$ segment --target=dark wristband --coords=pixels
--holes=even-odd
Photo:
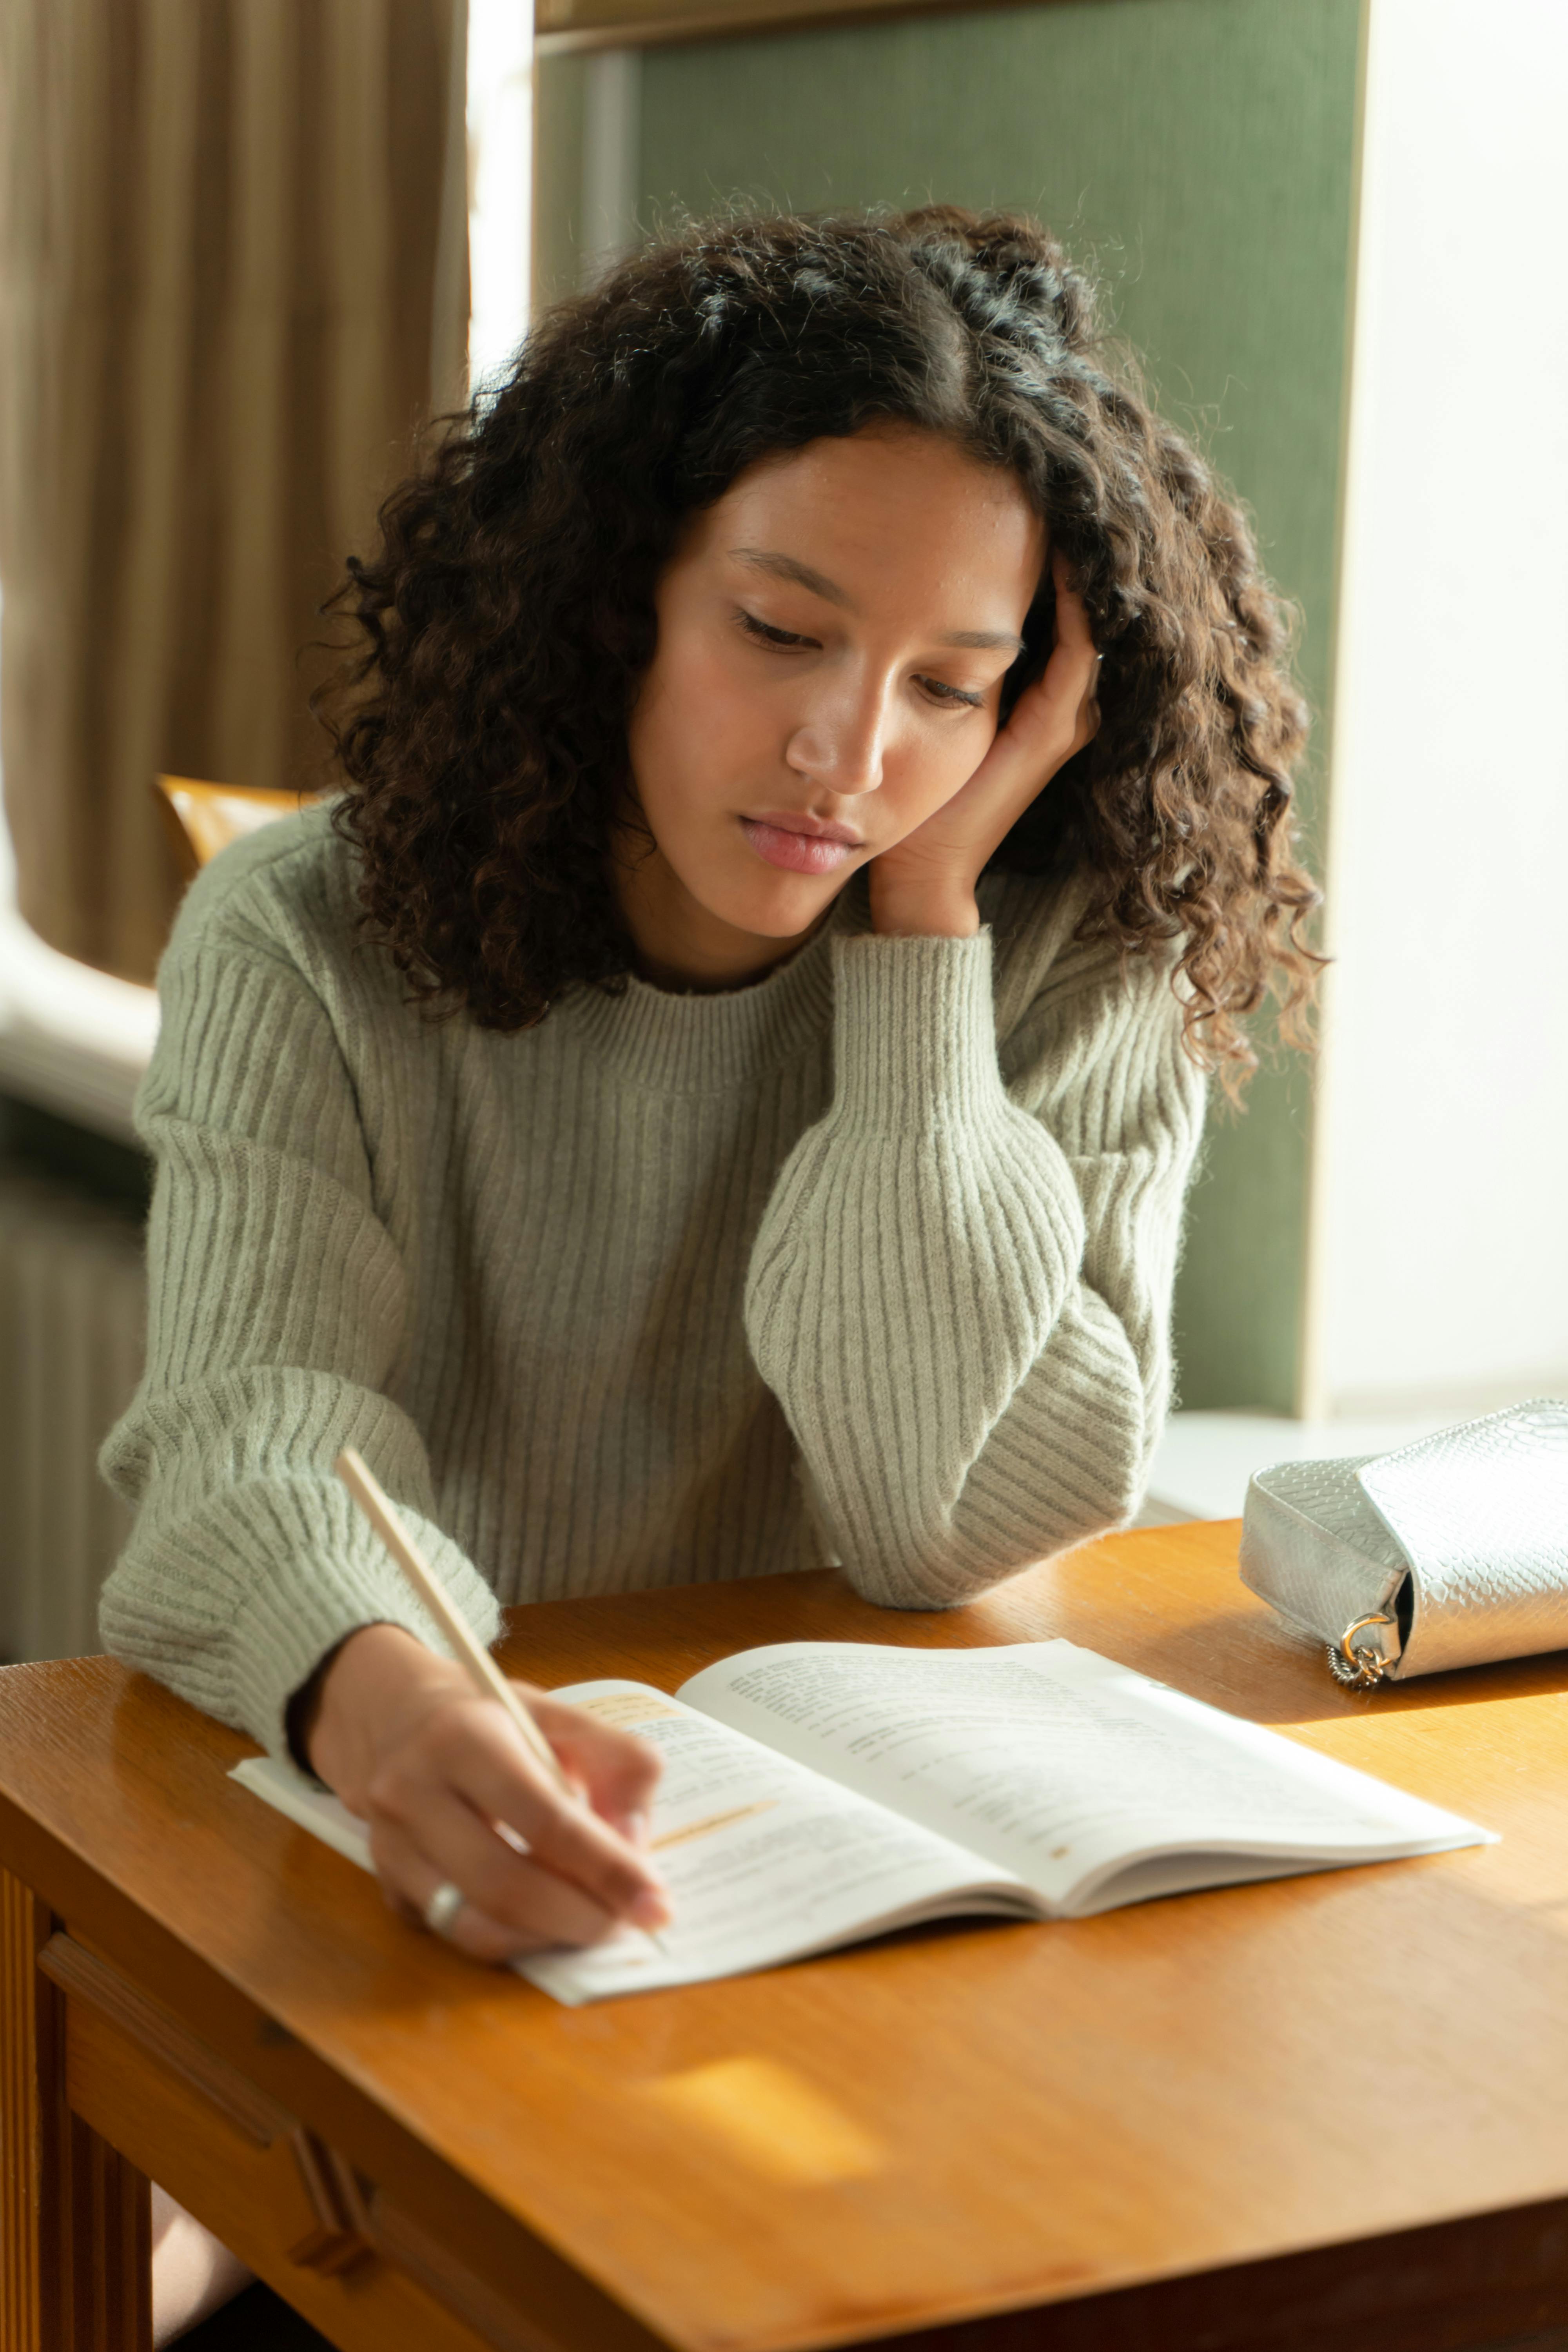
[[[309,1742],[313,1731],[327,1674],[348,1639],[363,1627],[353,1627],[323,1654],[308,1678],[291,1694],[285,1707],[284,1725],[289,1755],[298,1769],[320,1786],[323,1786],[310,1759]]]

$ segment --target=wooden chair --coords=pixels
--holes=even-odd
[[[153,784],[184,878],[189,880],[229,843],[321,800],[322,794],[237,786],[159,773]]]

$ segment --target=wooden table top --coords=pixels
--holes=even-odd
[[[517,1979],[483,1972],[390,1916],[372,1882],[223,1777],[249,1744],[106,1659],[0,1673],[0,1858],[64,1912],[143,1934],[175,1975],[189,1954],[276,2023],[279,2066],[300,2044],[672,2344],[773,2352],[1047,2302],[1565,2195],[1568,2168],[1568,1654],[1348,1696],[1237,1581],[1234,1524],[1141,1531],[1085,1547],[954,1614],[889,1615],[858,1602],[828,1573],[536,1607],[517,1616],[510,1663],[547,1684],[622,1673],[670,1687],[714,1659],[755,1643],[807,1637],[977,1645],[1062,1633],[1502,1831],[1498,1847],[1173,1899],[1078,1923],[932,1928],[765,1975],[566,2011]]]

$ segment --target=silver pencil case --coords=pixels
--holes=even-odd
[[[1293,1625],[1326,1642],[1335,1676],[1353,1688],[1568,1646],[1568,1402],[1540,1400],[1461,1424],[1387,1454],[1356,1459],[1280,1463],[1253,1475],[1247,1496],[1240,1559],[1241,1580]]]

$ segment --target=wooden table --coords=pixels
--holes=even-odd
[[[963,2352],[1231,2352],[1231,2347],[1444,2352],[1568,2325],[1568,1705],[1563,1655],[1347,1696],[1236,1582],[1234,1526],[1147,1530],[1085,1548],[956,1614],[886,1616],[823,1574],[531,1609],[518,1620],[513,1664],[549,1683],[623,1672],[668,1686],[731,1649],[791,1637],[977,1645],[1062,1633],[1502,1830],[1499,1847],[1182,1898],[1070,1925],[944,1927],[759,1977],[566,2011],[517,1979],[480,1971],[387,1913],[374,1884],[223,1777],[248,1744],[103,1658],[0,1674],[0,1843],[4,1942],[4,2352],[100,2352],[145,2341],[146,2175],[160,2179],[341,2347],[538,2352],[769,2352],[911,2335]]]

